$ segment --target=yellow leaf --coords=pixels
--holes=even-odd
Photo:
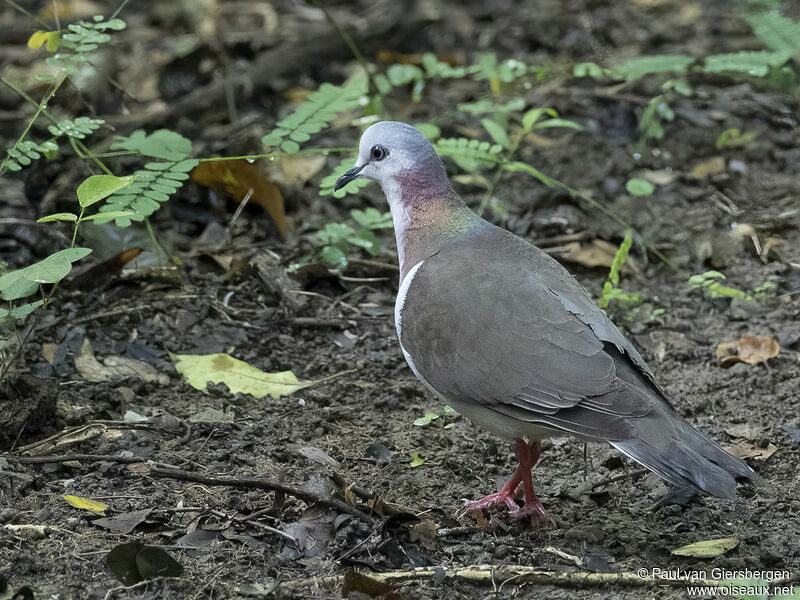
[[[77,508],[99,514],[104,514],[104,512],[109,506],[101,502],[77,496],[66,495],[62,497],[71,505]]]
[[[702,558],[711,558],[721,555],[737,546],[738,542],[738,538],[721,538],[693,543],[676,549],[670,552],[674,555]]]
[[[273,398],[291,394],[301,389],[317,384],[330,378],[314,381],[299,381],[292,371],[268,373],[223,353],[204,355],[171,355],[177,370],[191,386],[205,392],[208,382],[225,384],[232,394],[245,393],[260,399],[269,396]]]
[[[48,41],[49,36],[49,32],[42,30],[36,30],[29,38],[27,44],[29,48],[35,50],[40,48],[44,44]]]

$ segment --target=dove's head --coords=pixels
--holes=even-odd
[[[339,189],[356,178],[370,178],[380,182],[392,204],[391,192],[411,188],[433,189],[444,185],[449,187],[444,167],[432,145],[424,135],[414,127],[406,123],[390,121],[384,121],[373,124],[362,135],[359,147],[359,154],[354,167],[345,173],[335,184],[335,189]]]

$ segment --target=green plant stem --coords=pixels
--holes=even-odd
[[[50,25],[33,14],[13,0],[5,0],[5,3],[28,17],[35,22],[43,27],[49,31],[50,29]]]
[[[35,122],[41,113],[45,112],[45,107],[67,77],[63,76],[52,84],[50,89],[42,101],[38,103],[36,111],[33,116],[28,122],[24,130],[12,147],[16,146],[24,140]],[[0,165],[0,175],[4,171],[11,157],[8,154]],[[11,84],[4,77],[0,77],[0,81],[16,91],[21,91],[19,88]],[[28,95],[23,93],[23,97]]]
[[[215,157],[203,158],[197,158],[198,162],[218,162],[236,160],[248,160],[252,161],[262,159],[270,159],[283,158],[300,155],[315,155],[319,154],[326,155],[332,153],[345,153],[357,151],[359,149],[352,147],[341,147],[339,148],[316,148],[302,149],[295,153],[278,152],[274,152],[263,154],[259,154],[236,156]]]

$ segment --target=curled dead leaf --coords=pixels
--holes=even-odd
[[[780,350],[780,346],[778,342],[770,336],[744,336],[738,340],[731,342],[725,342],[718,345],[716,351],[716,355],[720,360],[722,366],[727,367],[739,362],[742,362],[753,365],[763,362],[778,355]]]
[[[257,203],[263,207],[276,223],[281,233],[286,233],[286,221],[283,197],[279,189],[256,165],[244,160],[231,160],[215,162],[201,162],[192,172],[192,179],[207,187],[222,187],[226,194],[241,202],[247,194],[251,194],[251,201]]]

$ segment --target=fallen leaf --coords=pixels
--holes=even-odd
[[[152,509],[147,509],[121,514],[113,517],[97,519],[91,522],[94,525],[99,526],[119,534],[129,534],[137,526],[146,520]]]
[[[427,550],[432,551],[436,549],[436,538],[437,526],[435,522],[429,519],[422,521],[419,523],[411,525],[409,535],[411,541],[417,541]]]
[[[286,222],[283,197],[278,187],[261,172],[256,164],[243,160],[202,162],[192,171],[192,179],[207,187],[222,187],[227,194],[240,202],[244,199],[246,195],[251,194],[251,201],[255,202],[262,206],[276,223],[281,233],[286,233]]]
[[[698,179],[702,179],[721,173],[725,171],[725,162],[724,158],[720,156],[717,156],[697,164],[692,169],[688,174],[690,178]]]
[[[303,184],[309,180],[315,175],[325,166],[327,159],[326,155],[312,155],[308,156],[302,155],[292,155],[281,159],[268,162],[268,168],[269,178],[274,182],[283,186],[295,186]]]
[[[728,450],[731,454],[740,458],[749,458],[755,460],[765,460],[775,453],[778,447],[768,442],[765,448],[756,443],[745,441],[736,444],[728,448]]]
[[[42,345],[42,352],[45,358],[49,364],[53,365],[55,361],[55,354],[58,348],[57,344],[48,343]]]
[[[734,548],[738,545],[738,538],[721,538],[698,542],[686,545],[671,551],[673,555],[694,557],[697,558],[712,558],[721,555]]]
[[[145,362],[125,357],[112,355],[105,357],[102,365],[95,357],[91,343],[88,338],[84,338],[81,347],[81,353],[75,360],[75,366],[81,376],[89,382],[103,382],[117,379],[130,378],[140,379],[146,382],[153,382],[162,385],[169,383],[169,377],[165,374],[159,373],[151,366]]]
[[[777,356],[780,351],[780,345],[775,339],[769,336],[745,336],[733,342],[727,342],[719,344],[716,350],[716,356],[720,359],[722,366],[730,366],[736,363],[741,362],[753,365],[766,361]]]
[[[268,373],[223,353],[204,355],[171,355],[177,371],[182,374],[189,385],[201,391],[206,391],[208,382],[225,384],[232,394],[245,393],[260,399],[268,396],[275,398],[291,394],[299,390],[322,382],[330,378],[308,381],[298,380],[292,371]]]
[[[580,264],[587,267],[605,267],[610,268],[617,251],[618,247],[615,245],[600,239],[596,239],[589,242],[573,242],[569,243],[564,246],[565,251],[561,258],[567,261]]]
[[[65,501],[74,507],[84,510],[86,510],[99,515],[104,515],[104,512],[109,506],[101,502],[81,497],[69,495],[63,496]]]

